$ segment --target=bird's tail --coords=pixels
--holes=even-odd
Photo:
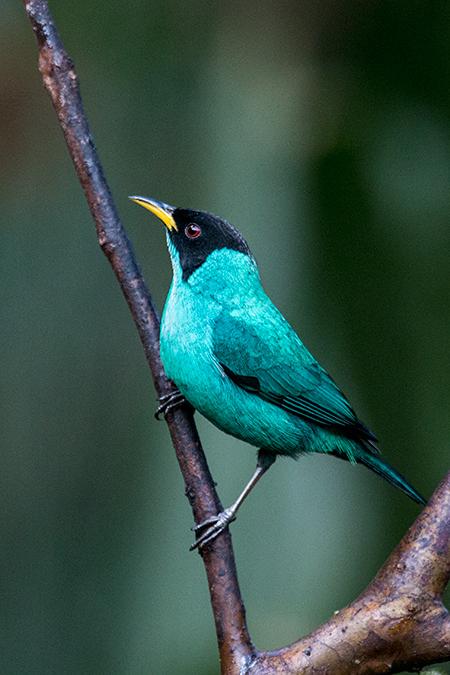
[[[370,453],[363,453],[365,454],[358,457],[358,462],[363,464],[408,495],[412,499],[418,503],[426,505],[426,500],[396,471],[378,456],[378,455]]]

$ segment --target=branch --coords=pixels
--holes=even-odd
[[[159,355],[159,318],[140,270],[130,241],[120,220],[91,136],[82,101],[73,62],[65,50],[45,0],[23,1],[37,39],[39,50],[39,69],[56,111],[75,168],[86,197],[96,228],[100,245],[111,265],[130,309],[142,342],[158,396],[174,393],[173,384],[167,379]],[[245,610],[239,588],[230,534],[228,532],[202,555],[207,575],[221,658],[222,668],[232,675],[240,672],[253,653],[245,621]],[[217,514],[222,510],[191,413],[183,410],[177,410],[167,415],[169,430],[184,479],[188,497],[197,523]]]
[[[329,621],[305,638],[284,649],[259,655],[258,661],[264,675],[280,674],[311,675],[319,672],[336,675],[361,675],[369,673],[396,673],[408,670],[419,670],[425,666],[450,659],[450,617],[441,600],[450,578],[450,471],[420,515],[368,587],[354,602],[334,615]]]
[[[441,599],[450,576],[450,472],[417,520],[364,593],[347,607],[336,613],[327,623],[289,647],[272,652],[259,652],[252,646],[245,622],[245,610],[239,589],[230,534],[226,532],[216,539],[202,555],[207,575],[216,627],[223,675],[242,675],[250,672],[255,675],[327,673],[331,675],[379,673],[396,673],[406,669],[416,670],[426,665],[450,659],[450,619]],[[173,385],[166,377],[159,355],[159,319],[135,257],[131,243],[119,218],[90,134],[72,61],[64,49],[45,0],[23,0],[39,45],[39,68],[56,111],[77,173],[94,219],[100,245],[113,268],[136,324],[159,397],[174,392]],[[196,522],[217,514],[221,507],[201,446],[191,413],[187,410],[175,410],[167,415],[168,425]]]

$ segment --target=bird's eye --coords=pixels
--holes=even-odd
[[[194,239],[200,236],[201,232],[201,230],[200,226],[194,223],[190,223],[185,229],[185,233],[188,238],[193,239]]]

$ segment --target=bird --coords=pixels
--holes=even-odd
[[[380,457],[376,436],[359,419],[344,394],[306,348],[294,330],[263,290],[256,262],[244,237],[228,222],[206,211],[173,207],[161,201],[141,196],[129,196],[131,200],[151,211],[164,223],[173,272],[173,277],[161,320],[160,355],[166,374],[176,385],[178,392],[162,399],[158,411],[164,413],[186,402],[221,430],[258,448],[257,467],[252,477],[234,504],[229,508],[195,526],[196,540],[190,549],[204,549],[233,521],[244,500],[278,456],[298,457],[312,452],[323,453],[364,465],[404,492],[417,503],[425,505],[426,501],[401,475]]]

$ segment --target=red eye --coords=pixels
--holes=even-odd
[[[201,232],[201,227],[194,223],[190,223],[185,229],[185,233],[188,238],[194,239],[200,236]]]

